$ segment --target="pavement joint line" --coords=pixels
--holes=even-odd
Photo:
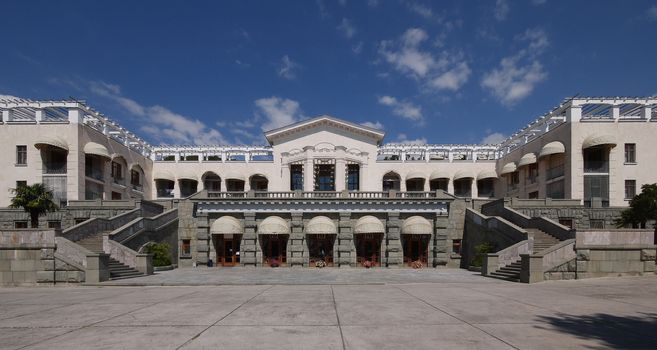
[[[346,350],[346,343],[344,337],[342,328],[338,311],[337,307],[337,303],[335,297],[333,287],[331,284],[330,288],[333,301],[333,304],[336,315],[337,325],[340,333],[343,350]]]
[[[511,348],[519,350],[519,348],[493,334],[490,333],[479,327],[448,312],[443,310],[421,298],[418,297],[402,289],[403,288],[395,287],[404,293],[418,300],[436,310],[444,313],[478,330],[511,347]]]
[[[212,324],[208,326],[200,332],[176,348],[176,350],[180,349],[199,337],[205,332],[212,327],[223,320],[241,307],[274,287],[272,284],[269,288],[264,289],[252,297],[242,303],[225,315]]]
[[[76,327],[65,333],[57,335],[32,343],[26,345],[16,349],[17,350],[23,349],[27,347],[48,341],[71,333],[80,330],[92,327],[100,323],[119,317],[126,315],[132,312],[138,311],[157,304],[171,300],[175,298],[184,296],[195,292],[191,292],[156,302],[145,304],[144,306],[104,319],[85,325],[81,327],[73,326],[71,327]],[[91,299],[90,301],[102,299],[103,297],[95,299]],[[84,302],[80,304],[85,304]]]

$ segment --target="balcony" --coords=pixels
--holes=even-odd
[[[565,172],[564,169],[565,169],[564,165],[560,165],[555,167],[551,168],[546,171],[546,179],[549,180],[557,178],[563,176]]]
[[[328,199],[332,198],[337,199],[343,198],[356,199],[369,199],[386,198],[407,199],[438,198],[438,191],[432,191],[428,192],[420,191],[410,191],[406,192],[390,191],[313,191],[306,192],[302,191],[278,191],[274,192],[264,191],[252,191],[248,192],[238,191],[230,191],[226,192],[214,191],[207,191],[207,198],[261,198],[282,199],[286,198],[323,199]]]
[[[584,173],[608,173],[609,171],[609,162],[607,161],[585,161],[584,164]]]
[[[85,174],[85,176],[99,181],[104,181],[104,175],[102,169],[86,169]]]
[[[123,185],[125,185],[123,177],[112,177],[112,180],[114,184]]]
[[[141,184],[137,184],[133,183],[134,184],[131,184],[132,189],[138,191],[143,192],[143,186]]]
[[[157,192],[157,197],[160,198],[173,198],[174,196],[173,189],[158,189]]]
[[[67,172],[67,164],[65,163],[44,163],[42,172],[43,174],[52,175],[59,175],[66,174]]]

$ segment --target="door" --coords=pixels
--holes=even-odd
[[[240,249],[241,235],[218,235],[217,240],[216,246],[217,258],[217,267],[218,265],[229,267],[239,265],[240,259]]]
[[[286,263],[286,255],[287,235],[262,235],[263,262],[267,265],[271,265],[273,260],[277,261],[280,266]]]
[[[380,255],[381,243],[383,234],[359,234],[355,236],[356,245],[357,263],[362,266],[367,260],[373,266],[380,266]]]
[[[402,241],[404,257],[403,258],[405,264],[412,266],[413,262],[419,261],[423,266],[428,266],[428,244],[430,235],[425,235],[414,234],[410,235],[402,235]]]

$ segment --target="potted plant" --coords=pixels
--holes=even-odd
[[[373,263],[369,260],[367,260],[363,262],[363,267],[367,268],[368,269],[372,267],[373,265]]]
[[[269,262],[270,267],[279,267],[280,265],[280,261],[279,263],[278,259],[271,259]]]
[[[315,267],[320,268],[322,268],[326,266],[326,262],[323,260],[319,260],[315,261]]]
[[[422,262],[420,260],[416,260],[411,263],[411,267],[415,269],[421,269],[423,266]]]

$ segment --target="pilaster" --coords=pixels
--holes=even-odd
[[[257,266],[257,236],[256,229],[257,225],[254,212],[246,212],[244,215],[244,233],[240,245],[240,265],[245,266]]]
[[[386,234],[384,238],[386,245],[386,251],[385,262],[387,267],[403,267],[403,254],[401,242],[401,232],[400,234],[401,223],[399,217],[399,212],[388,212],[388,219],[386,225]]]
[[[351,218],[351,212],[340,212],[339,216],[338,235],[336,239],[338,240],[338,252],[336,266],[341,267],[356,267],[356,257],[355,246],[353,242],[353,238]]]
[[[210,235],[209,231],[210,227],[208,214],[200,212],[201,213],[197,213],[196,222],[196,255],[195,260],[197,265],[206,265],[209,259]]]
[[[449,260],[448,233],[448,219],[445,217],[436,217],[434,221],[434,234],[431,241],[430,253],[428,264],[434,267],[447,265]]]
[[[288,266],[292,267],[296,266],[303,267],[308,267],[309,263],[308,249],[303,227],[303,217],[301,213],[293,213],[291,219],[291,233],[288,240],[287,259]]]

